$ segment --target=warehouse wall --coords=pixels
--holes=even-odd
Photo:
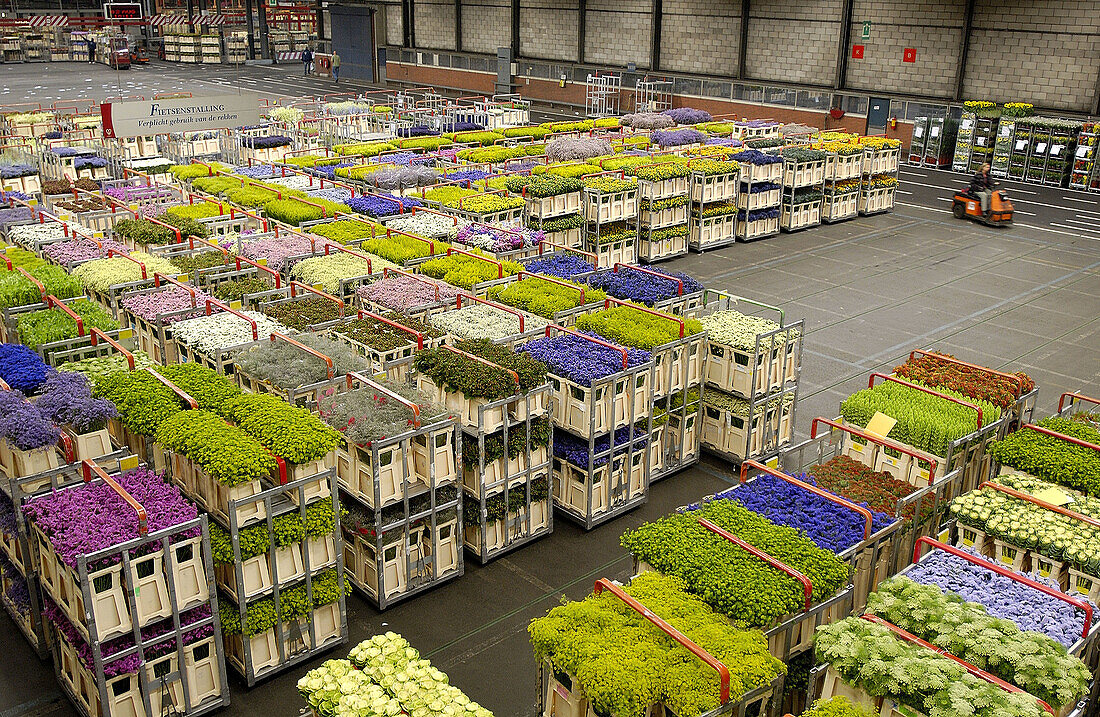
[[[1085,112],[1097,106],[1097,70],[1100,66],[1100,3],[1086,3],[1061,0],[1034,2],[1019,0],[976,0],[969,58],[963,86],[968,97],[1004,102],[1023,99],[1044,106]]]
[[[1100,65],[1100,0],[974,0],[967,67],[961,74],[961,97],[957,97],[967,15],[967,0],[853,0],[848,42],[843,51],[848,69],[839,87],[871,93],[944,99],[986,99],[998,101],[1030,101],[1042,107],[1088,112],[1096,110]],[[458,0],[462,15],[461,51],[488,55],[511,43],[512,2],[518,3],[520,14],[519,57],[621,69],[633,62],[638,69],[727,78],[740,77],[743,0],[661,0],[659,67],[650,69],[655,0]],[[743,80],[836,88],[846,0],[749,0]],[[455,50],[455,0],[403,0],[412,4],[416,45],[427,50]],[[393,48],[402,45],[401,0],[370,0],[384,6],[384,42]],[[585,8],[583,57],[577,57],[582,2]],[[916,50],[915,62],[902,62],[905,48]],[[863,58],[851,57],[854,45],[863,45]],[[865,22],[871,23],[869,39],[860,36]]]
[[[966,14],[964,2],[937,2],[933,0],[854,0],[847,77],[848,87],[878,92],[946,97],[953,95],[957,79],[956,75]],[[904,48],[915,48],[917,62],[909,63],[903,62]],[[853,45],[864,45],[863,59],[852,58],[851,54]],[[861,33],[865,22],[871,22],[871,37],[863,40]]]
[[[770,0],[750,4],[746,64],[746,73],[749,78],[756,79],[828,86],[834,84],[843,6],[842,0]]]

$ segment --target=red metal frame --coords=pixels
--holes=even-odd
[[[44,302],[46,300],[47,294],[44,284],[32,276],[24,267],[20,266],[15,268],[15,271],[21,274],[35,285],[38,289],[41,297]]]
[[[116,256],[122,257],[136,264],[141,268],[142,274],[142,280],[148,280],[147,272],[145,264],[135,259],[128,254],[113,249],[109,249],[107,253],[107,258],[112,258]]]
[[[125,349],[121,344],[97,327],[92,327],[89,333],[90,337],[91,346],[97,346],[99,338],[101,338],[124,355],[126,357],[130,371],[135,370],[135,359],[132,353]]]
[[[1025,691],[998,678],[955,656],[946,650],[935,646],[915,636],[901,628],[875,615],[869,614],[863,614],[860,618],[887,628],[902,640],[919,645],[953,661],[963,667],[972,675],[997,686],[1010,693],[1025,693]],[[1053,716],[1055,712],[1048,704],[1038,698],[1034,698],[1044,710]]]
[[[1017,388],[1016,397],[1020,398],[1025,380],[1021,377],[1014,374],[994,370],[979,365],[966,362],[934,352],[922,350],[915,350],[910,352],[909,362],[913,362],[915,355],[929,356],[938,360],[985,372],[995,376],[1009,379],[1017,383]]]
[[[939,549],[1003,576],[1020,582],[1045,594],[1072,605],[1086,613],[1081,638],[1086,638],[1092,625],[1093,619],[1093,609],[1091,604],[1086,601],[1073,597],[1025,576],[1019,574],[953,546],[944,543],[928,536],[920,536],[915,543],[912,562],[917,563],[921,557],[921,544]]]
[[[1072,436],[1065,435],[1043,427],[1033,424],[1024,424],[1021,429],[1027,428],[1046,435],[1063,440],[1076,445],[1100,451],[1100,445],[1094,444]]]
[[[413,279],[427,285],[434,287],[436,298],[436,303],[441,302],[440,288],[438,283],[430,281],[423,277],[401,269],[390,267],[384,267],[383,272],[383,279],[388,278],[390,272]]]
[[[540,240],[539,245],[539,256],[544,255],[543,247],[544,245],[563,250],[565,252],[575,253],[592,259],[592,264],[594,268],[598,265],[598,258],[597,254],[589,252],[579,249],[571,248],[565,245],[559,244],[546,240]]]
[[[276,339],[280,339],[317,357],[322,359],[327,365],[327,377],[330,381],[334,376],[334,363],[332,359],[326,355],[320,352],[279,332],[272,332],[270,336],[271,343],[275,343]]]
[[[409,333],[417,338],[417,350],[423,350],[424,346],[424,334],[368,310],[360,309],[358,312],[358,318],[362,319],[366,316],[386,324],[392,327]]]
[[[145,508],[126,491],[102,468],[89,458],[81,461],[83,480],[85,484],[91,483],[93,472],[116,492],[127,504],[135,510],[138,520],[138,531],[140,536],[148,535],[148,517]]]
[[[770,468],[752,459],[747,459],[742,464],[739,477],[741,483],[745,483],[747,476],[747,472],[750,467],[755,468],[782,480],[851,510],[863,517],[865,522],[864,531],[864,541],[870,538],[873,520],[872,514],[867,508],[857,505],[846,499],[799,480],[793,477]]]
[[[630,307],[658,317],[677,322],[680,328],[679,338],[685,338],[685,323],[682,318],[667,314],[662,313],[633,303],[608,296],[604,302],[604,309],[609,308],[611,303],[613,302],[619,305]]]
[[[897,451],[911,457],[914,461],[928,463],[930,477],[934,472],[936,466],[940,462],[921,455],[911,448],[894,442],[887,438],[868,433],[853,426],[840,424],[832,420],[820,417],[815,417],[812,422],[810,436],[811,440],[816,438],[817,427],[818,423],[823,423],[832,427],[860,437],[866,440]]]
[[[440,348],[465,357],[495,369],[511,374],[516,384],[518,392],[520,384],[518,373],[513,370],[504,367],[468,352],[461,350],[449,345],[443,345]]]
[[[197,308],[197,303],[196,292],[195,288],[173,278],[154,272],[154,286],[159,288],[161,279],[164,279],[165,281],[175,285],[188,291],[191,297],[192,308]]]
[[[499,309],[508,313],[516,315],[519,319],[519,327],[520,333],[525,333],[525,322],[523,313],[516,309],[499,304],[486,299],[475,296],[475,295],[462,292],[457,295],[457,304],[456,309],[461,309],[463,297],[468,298],[476,302],[482,303],[488,306]]]
[[[1064,403],[1067,396],[1075,400],[1070,400],[1070,407],[1077,400],[1094,404],[1100,407],[1100,399],[1092,398],[1076,392],[1063,392],[1059,400],[1058,411],[1060,414],[1064,407]]]
[[[67,314],[76,322],[78,333],[81,337],[85,335],[84,328],[83,318],[70,307],[66,305],[59,299],[52,295],[47,295],[46,300],[47,308],[57,308]]]
[[[710,521],[704,518],[699,518],[698,522],[706,529],[735,544],[774,568],[779,570],[796,579],[802,584],[805,598],[804,611],[808,611],[812,604],[812,582],[806,575],[782,562],[760,549],[754,546]]]
[[[628,367],[628,351],[624,348],[590,335],[584,334],[563,326],[555,324],[547,324],[545,332],[545,336],[550,337],[552,328],[563,332],[598,344],[617,351],[621,352],[623,361],[623,368],[625,371]]]
[[[1006,494],[1018,499],[1031,503],[1042,508],[1085,523],[1093,527],[1100,528],[1100,520],[1042,500],[1036,497],[1002,485],[993,481],[983,481],[978,488],[989,488]]]
[[[656,271],[638,266],[634,266],[617,262],[613,266],[612,271],[617,274],[620,266],[635,271],[647,274],[667,280],[675,281],[678,285],[677,296],[683,296],[683,283],[682,279],[664,274]]]
[[[235,315],[243,319],[251,325],[254,341],[258,341],[258,326],[256,321],[254,320],[216,299],[208,298],[206,301],[206,315],[212,315],[211,307],[216,306],[224,311]]]
[[[199,406],[196,400],[150,366],[145,369],[161,383],[171,390],[185,402],[189,405],[192,410],[197,410]]]
[[[480,255],[449,245],[446,252],[446,256],[450,256],[452,252],[458,253],[479,260],[496,265],[498,269],[498,279],[504,278],[502,263],[487,257]]]
[[[419,428],[421,424],[420,419],[420,410],[418,405],[412,402],[361,374],[357,372],[352,371],[347,373],[347,386],[349,390],[352,388],[352,381],[355,379],[395,400],[411,409],[414,415],[413,423],[414,427]]]
[[[594,591],[597,595],[606,590],[612,593],[645,619],[654,625],[683,647],[688,650],[718,672],[720,681],[720,702],[723,706],[730,701],[730,673],[728,668],[708,652],[698,645],[612,582],[605,578],[600,578],[595,582]]]
[[[972,409],[977,412],[977,424],[978,430],[984,426],[982,410],[979,406],[957,398],[947,395],[926,387],[905,381],[894,376],[885,374],[880,372],[874,372],[869,376],[868,388],[873,387],[875,378],[879,377],[889,381],[895,382],[944,399],[952,402]]]

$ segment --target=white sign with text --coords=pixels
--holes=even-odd
[[[104,138],[144,136],[173,132],[190,132],[252,125],[260,123],[260,110],[258,100],[253,96],[221,95],[209,95],[187,98],[177,98],[157,100],[100,104]]]

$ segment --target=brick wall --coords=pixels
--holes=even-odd
[[[575,0],[520,0],[520,55],[527,57],[577,62],[579,11],[579,3]],[[586,30],[591,33],[591,27]]]
[[[855,0],[853,7],[853,24],[851,30],[851,45],[865,46],[863,59],[851,58],[851,46],[848,50],[847,84],[850,88],[878,92],[948,97],[954,93],[962,34],[965,21],[965,4],[959,0],[936,2],[932,0]],[[911,64],[903,62],[904,48],[915,48],[917,60]],[[861,36],[864,22],[871,22],[871,37],[865,40]]]
[[[1095,109],[1097,76],[1100,65],[1100,0],[1048,0],[1044,2],[1025,2],[1021,0],[978,0],[976,4],[968,65],[963,84],[965,97],[1003,102],[1024,101],[1047,107],[1088,112]]]
[[[753,79],[820,85],[832,85],[834,81],[837,51],[840,35],[840,21],[843,11],[843,0],[771,0],[750,4],[746,60],[746,73]]]
[[[663,4],[660,57],[661,70],[730,76],[736,75],[739,58],[741,4],[732,0],[674,0]]]
[[[585,43],[585,62],[622,67],[633,61],[638,68],[648,68],[650,64],[650,49],[652,33],[652,4],[647,0],[590,0],[587,4]]]
[[[462,50],[466,52],[495,54],[498,47],[510,46],[511,34],[510,26],[511,16],[509,0],[462,0]]]
[[[377,41],[379,45],[384,44],[392,46],[399,46],[403,44],[403,31],[402,10],[400,2],[387,2],[376,5],[377,10],[375,27],[378,34]]]
[[[415,0],[413,21],[416,42],[418,47],[429,49],[455,50],[455,6],[452,0]]]

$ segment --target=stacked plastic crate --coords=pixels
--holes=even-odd
[[[738,207],[736,237],[738,241],[746,242],[764,238],[778,234],[780,227],[780,209],[782,194],[783,159],[775,155],[752,149],[733,154],[731,158],[740,163],[740,189],[737,201]]]
[[[699,252],[727,245],[736,241],[740,165],[736,162],[705,158],[696,158],[689,163],[690,175],[690,197],[691,201],[689,245],[691,249]]]
[[[706,388],[703,394],[702,429],[702,444],[705,449],[738,463],[746,459],[763,459],[777,454],[780,447],[791,442],[801,367],[804,320],[786,324],[783,309],[740,297],[708,290],[706,312],[700,319],[707,332]],[[778,322],[757,314],[778,315]]]
[[[868,215],[890,211],[894,206],[897,186],[900,149],[900,141],[873,137],[861,138],[860,142],[864,147],[862,174],[859,199],[859,214]]]
[[[686,254],[688,250],[688,234],[689,168],[686,162],[665,162],[635,167],[631,171],[638,180],[639,209],[637,260],[650,263]]]
[[[782,198],[780,222],[781,230],[794,231],[819,225],[821,221],[825,173],[826,155],[825,151],[798,147],[783,149],[783,167]]]

